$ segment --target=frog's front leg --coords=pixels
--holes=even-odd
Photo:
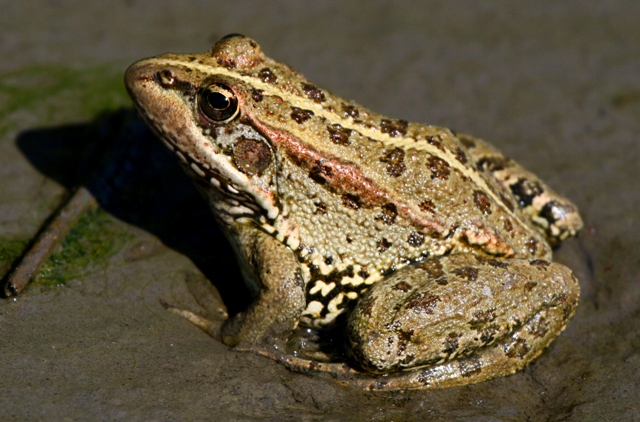
[[[245,280],[254,291],[255,298],[252,304],[244,311],[225,321],[221,333],[222,341],[231,347],[240,344],[251,347],[269,344],[270,345],[286,342],[288,337],[298,324],[300,316],[305,306],[304,282],[298,261],[291,250],[271,236],[248,224],[239,224],[229,229],[234,231],[230,237],[235,240],[234,246]]]
[[[384,280],[376,283],[357,305],[350,316],[347,331],[349,353],[361,368],[370,373],[385,373],[415,370],[398,374],[394,385],[393,376],[384,379],[385,386],[379,387],[374,383],[368,388],[409,388],[442,387],[471,383],[515,372],[536,357],[563,329],[577,307],[579,292],[577,281],[569,269],[559,264],[538,260],[515,259],[503,260],[489,260],[470,255],[459,254],[430,259],[405,267]]]

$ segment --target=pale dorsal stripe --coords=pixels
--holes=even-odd
[[[262,90],[269,95],[277,95],[298,108],[312,110],[315,115],[324,117],[330,122],[338,121],[344,128],[351,129],[371,138],[381,141],[390,146],[395,146],[405,149],[412,148],[425,151],[443,160],[469,178],[486,192],[503,211],[526,226],[494,193],[489,187],[484,179],[475,171],[471,171],[461,163],[450,153],[443,151],[423,140],[416,141],[412,138],[402,137],[393,137],[374,128],[369,128],[355,124],[351,118],[346,118],[338,114],[326,110],[318,103],[279,89],[275,89],[273,85],[264,82],[257,78],[240,74],[222,67],[214,67],[195,62],[188,62],[171,59],[152,58],[147,60],[160,64],[193,69],[208,74],[218,74],[231,77],[245,82],[251,86]]]

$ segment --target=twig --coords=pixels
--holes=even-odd
[[[65,202],[61,204],[54,214],[53,218],[48,219],[43,226],[31,246],[16,263],[12,272],[8,275],[4,284],[4,296],[9,297],[19,295],[24,289],[32,278],[39,270],[44,263],[52,254],[66,236],[80,216],[89,209],[96,206],[97,202],[86,188],[82,185]]]

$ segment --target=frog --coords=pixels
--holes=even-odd
[[[253,301],[245,310],[217,324],[186,309],[182,315],[237,350],[250,350],[277,360],[293,371],[327,376],[339,382],[371,390],[429,389],[466,385],[514,373],[536,359],[561,332],[576,312],[581,288],[568,267],[552,261],[553,248],[579,232],[583,225],[576,206],[486,141],[442,127],[386,117],[322,89],[289,66],[267,57],[255,40],[235,33],[219,40],[209,52],[198,54],[164,54],[136,62],[125,71],[125,86],[141,117],[175,156],[206,201],[235,254]],[[340,352],[335,355],[287,350],[295,331],[340,333],[332,341]]]

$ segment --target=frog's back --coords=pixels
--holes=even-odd
[[[496,181],[490,173],[478,168],[463,142],[449,129],[388,118],[317,87],[294,70],[265,56],[254,41],[246,37],[234,36],[222,40],[213,49],[210,57],[198,57],[205,65],[218,67],[221,75],[229,74],[243,94],[244,108],[249,120],[272,141],[279,157],[279,198],[283,211],[281,218],[290,220],[298,231],[284,234],[296,248],[322,272],[343,272],[353,265],[365,277],[387,271],[422,257],[457,252],[468,252],[499,257],[526,256],[548,258],[549,252],[543,239],[516,205],[512,194]]]

